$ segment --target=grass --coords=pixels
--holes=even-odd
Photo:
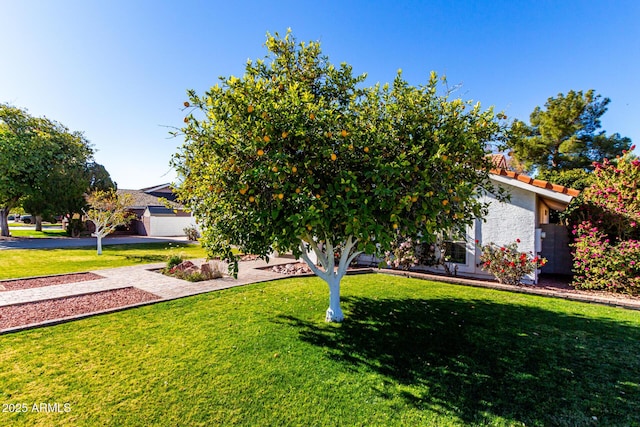
[[[62,237],[67,236],[66,231],[60,228],[44,228],[44,226],[42,231],[35,231],[35,229],[11,229],[10,231],[12,237],[20,237],[39,238]]]
[[[103,255],[97,256],[95,247],[91,247],[56,249],[13,249],[0,251],[0,279],[59,274],[125,266],[148,263],[165,262],[172,253],[182,254],[187,258],[201,258],[206,256],[204,250],[200,245],[171,243],[153,243],[122,245],[118,244],[111,245],[107,243],[103,248]]]
[[[16,426],[83,425],[190,425],[264,425],[505,426],[519,425],[536,426],[640,426],[640,318],[638,312],[547,298],[380,275],[361,275],[343,279],[343,308],[348,319],[341,325],[324,323],[323,316],[328,300],[326,285],[317,278],[296,278],[221,291],[0,337],[0,403],[26,403],[29,413],[0,413],[0,424]],[[69,413],[34,413],[31,406],[42,402],[69,406]]]

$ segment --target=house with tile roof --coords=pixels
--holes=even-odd
[[[508,201],[500,201],[490,194],[481,195],[482,202],[488,203],[488,214],[481,220],[476,220],[472,226],[467,229],[464,236],[445,238],[441,245],[446,248],[446,269],[458,275],[492,280],[493,276],[481,269],[481,250],[479,246],[493,242],[499,245],[505,245],[520,240],[518,247],[520,251],[534,254],[546,258],[549,262],[540,270],[534,272],[522,280],[526,283],[537,283],[540,274],[571,274],[572,260],[569,246],[570,238],[568,229],[558,222],[557,213],[565,210],[573,198],[578,195],[579,191],[532,178],[506,169],[509,162],[501,155],[492,155],[492,161],[495,168],[491,171],[490,178],[495,185],[504,189],[510,196]],[[445,272],[445,266],[432,267],[418,266],[420,270]],[[377,260],[363,256],[360,262],[376,264]]]
[[[137,190],[123,189],[117,189],[118,194],[129,194],[133,200],[129,209],[135,216],[128,228],[129,233],[140,235],[165,237],[186,235],[184,228],[196,226],[195,220],[191,214],[185,211],[183,206],[176,201],[177,198],[169,183]]]
[[[537,283],[540,274],[558,274],[567,275],[571,274],[572,258],[569,245],[570,235],[567,227],[559,223],[557,213],[565,210],[574,197],[578,196],[580,191],[551,183],[501,168],[492,169],[490,178],[495,185],[506,190],[510,197],[508,201],[500,201],[490,194],[482,195],[482,201],[489,204],[488,213],[483,220],[476,220],[471,228],[466,230],[466,238],[456,241],[450,242],[452,266],[458,273],[483,278],[492,277],[480,268],[481,249],[475,244],[483,245],[492,242],[503,246],[519,239],[518,250],[547,258],[548,263],[539,270],[534,272],[523,280],[529,283]]]

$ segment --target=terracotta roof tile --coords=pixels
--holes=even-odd
[[[499,168],[497,169],[493,169],[489,172],[496,175],[506,176],[531,185],[541,188],[547,189],[556,192],[566,194],[573,197],[580,195],[580,191],[567,187],[551,183],[547,181],[535,179],[526,175],[507,170],[503,168]]]

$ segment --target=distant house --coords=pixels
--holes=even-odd
[[[510,201],[500,202],[491,195],[483,195],[480,201],[489,203],[488,213],[483,220],[476,220],[473,225],[466,230],[466,235],[459,239],[445,241],[449,261],[447,267],[458,274],[470,277],[489,279],[493,276],[482,270],[480,260],[481,250],[478,246],[492,242],[502,246],[519,240],[518,250],[547,258],[548,262],[543,268],[522,279],[528,283],[537,283],[540,273],[558,274],[571,274],[572,260],[569,245],[569,233],[566,227],[557,223],[557,213],[564,210],[579,191],[532,178],[506,169],[507,164],[503,156],[495,156],[492,160],[497,169],[491,170],[490,179],[494,184],[505,189],[510,195]],[[363,255],[359,261],[366,263],[376,263],[375,259]],[[443,267],[424,267],[419,269],[444,271]]]
[[[196,226],[195,220],[191,214],[185,211],[183,206],[176,201],[176,195],[173,191],[170,184],[164,184],[156,186],[145,188],[139,190],[117,189],[118,194],[129,194],[133,200],[129,210],[135,215],[135,219],[129,225],[128,232],[139,235],[165,237],[185,235],[184,228]]]

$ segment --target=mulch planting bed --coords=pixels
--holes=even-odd
[[[160,299],[160,297],[133,287],[119,289],[81,295],[0,307],[0,330],[58,319],[107,310]]]
[[[93,273],[75,273],[73,274],[68,274],[34,278],[16,279],[6,280],[0,281],[0,291],[9,291],[14,290],[34,288],[62,284],[80,282],[101,279],[104,277]]]

